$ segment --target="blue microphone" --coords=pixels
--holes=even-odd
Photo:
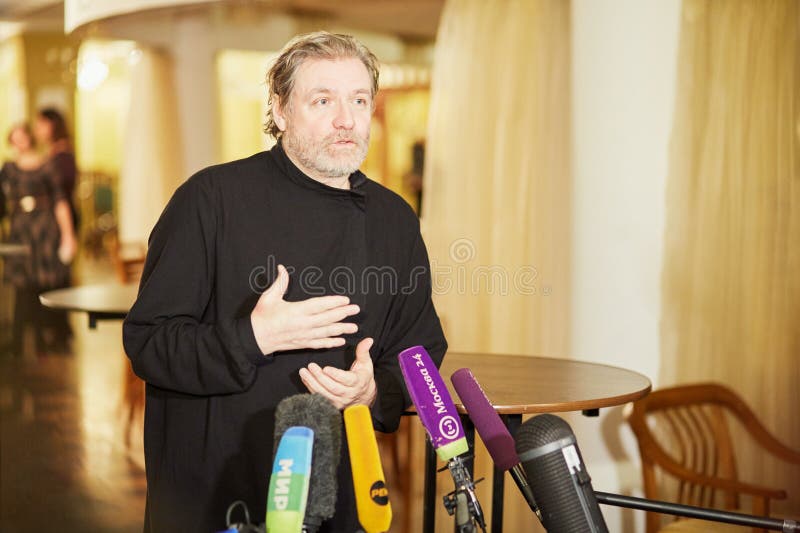
[[[275,455],[268,493],[266,521],[266,531],[278,533],[301,533],[307,504],[314,437],[314,432],[309,427],[294,426],[287,429],[282,436]]]

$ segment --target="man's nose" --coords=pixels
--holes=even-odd
[[[344,102],[337,108],[337,112],[334,118],[334,127],[344,129],[352,129],[354,126],[354,114],[348,102]]]

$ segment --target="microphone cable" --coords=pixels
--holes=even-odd
[[[228,529],[221,533],[265,533],[265,528],[264,527],[251,523],[249,511],[247,504],[241,500],[237,500],[230,504],[227,509],[225,522]],[[244,515],[245,522],[232,522],[232,514],[237,507],[241,507]]]

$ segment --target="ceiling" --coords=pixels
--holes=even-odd
[[[0,26],[4,23],[17,23],[34,30],[58,30],[63,28],[63,1],[45,0],[0,0]],[[0,37],[4,34],[0,30]]]
[[[360,29],[390,34],[405,38],[426,40],[435,38],[439,19],[445,0],[354,0],[342,1],[320,0],[235,0],[226,4],[263,5],[300,14],[311,14],[324,17],[338,23]],[[63,28],[63,0],[0,0],[0,21],[24,23],[28,27],[55,29]]]
[[[445,0],[354,0],[335,2],[328,0],[290,0],[286,2],[296,10],[323,13],[354,27],[393,34],[404,37],[433,39],[436,35],[440,15]]]

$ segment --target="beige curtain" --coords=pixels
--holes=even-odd
[[[800,4],[795,0],[684,0],[680,41],[678,87],[667,195],[667,230],[663,279],[662,384],[716,380],[730,385],[745,397],[769,428],[787,443],[800,448],[800,308],[800,37]],[[786,467],[753,451],[744,441],[746,458],[741,477],[790,490],[790,504],[774,507],[779,512],[800,509],[800,467]]]
[[[422,205],[423,233],[430,253],[436,305],[442,319],[452,351],[565,355],[568,351],[571,177],[570,157],[570,3],[562,0],[447,0],[442,14],[434,59]],[[533,531],[537,522],[511,482],[506,484],[505,531]],[[491,480],[492,464],[483,447],[478,443],[475,475]],[[479,499],[490,517],[491,481],[479,484]],[[437,531],[446,531],[453,526],[437,499]],[[452,482],[439,476],[439,489],[452,490]],[[416,423],[412,425],[421,452],[422,433]],[[416,525],[421,509],[417,508],[410,513]],[[415,479],[414,486],[422,487],[422,479]]]
[[[131,93],[124,140],[123,159],[120,175],[119,195],[122,200],[119,206],[119,232],[121,241],[146,243],[153,226],[174,191],[184,178],[181,166],[181,147],[178,126],[177,98],[173,78],[172,59],[164,52],[149,48],[141,48],[138,62],[131,68]]]
[[[568,332],[570,229],[570,3],[559,0],[502,1],[452,0],[446,3],[441,19],[434,61],[423,195],[423,230],[431,258],[437,309],[443,319],[452,350],[559,355],[567,354]]]

